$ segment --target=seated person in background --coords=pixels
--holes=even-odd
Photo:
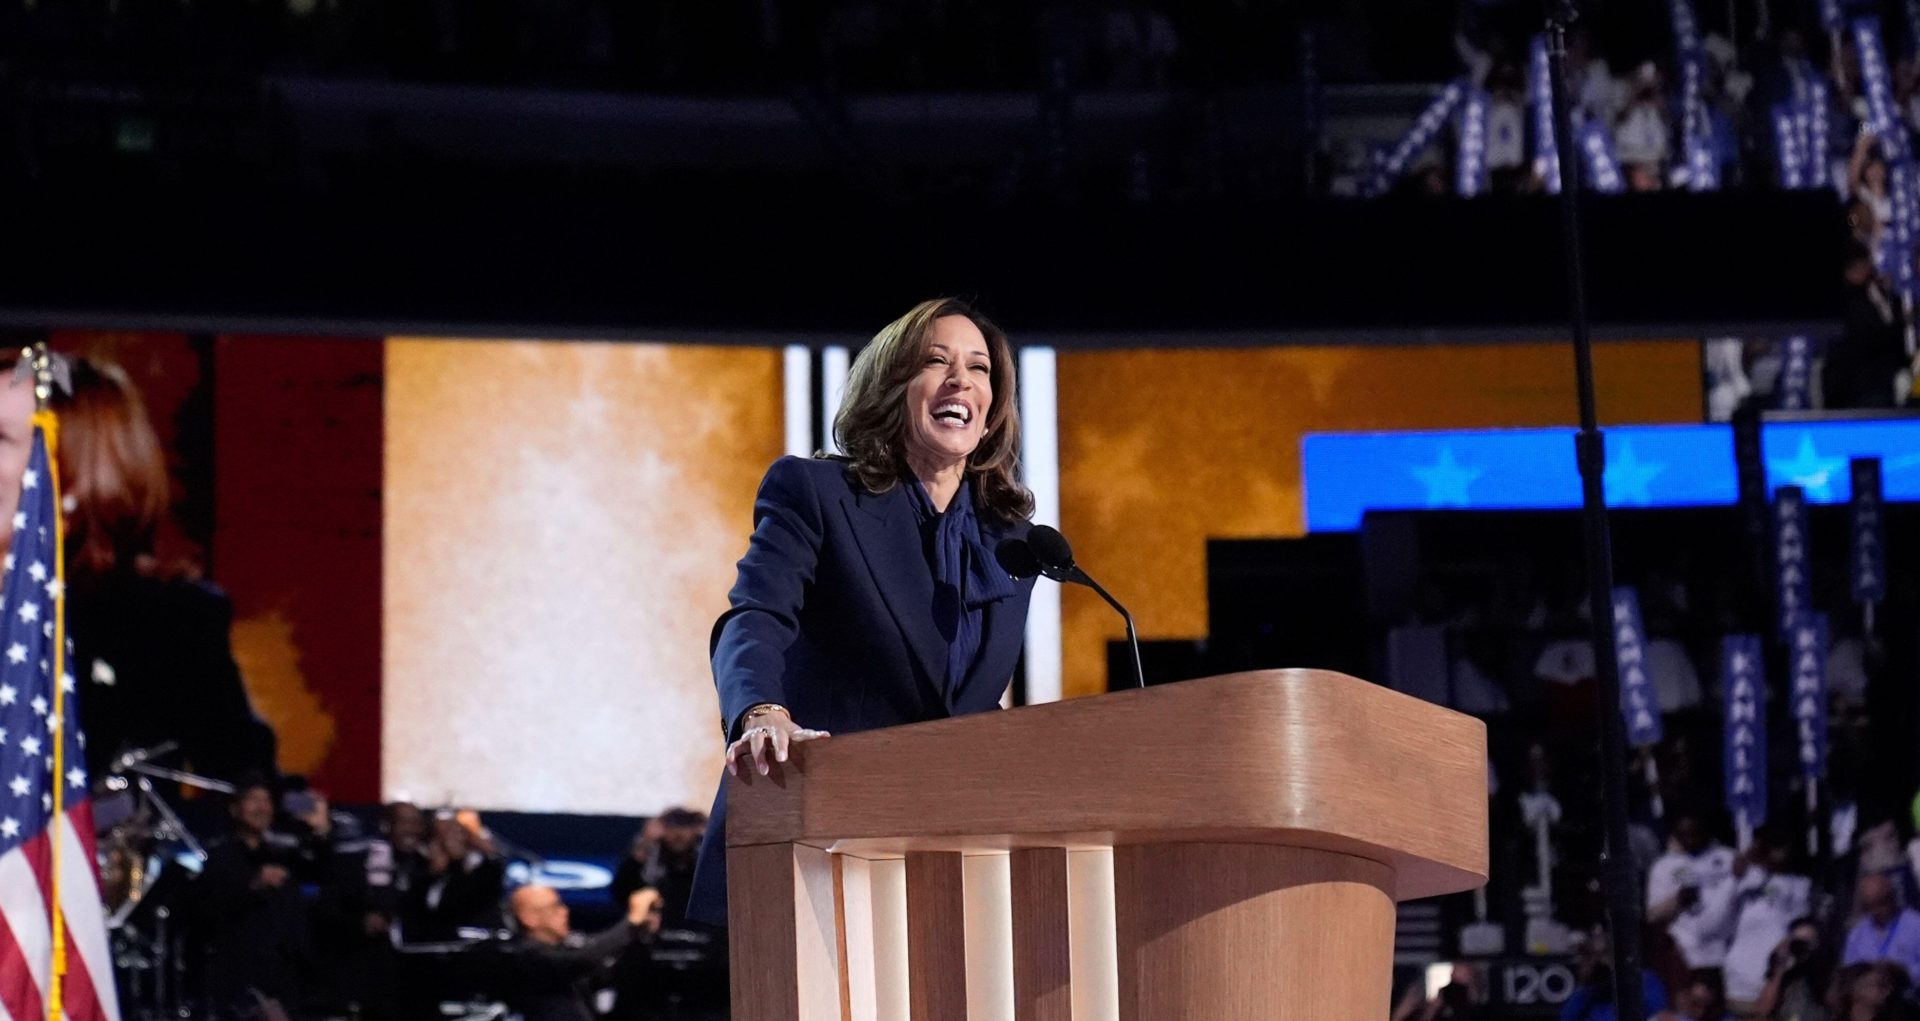
[[[1920,914],[1899,904],[1892,881],[1885,874],[1873,873],[1862,878],[1858,885],[1857,906],[1861,916],[1849,932],[1842,954],[1842,965],[1890,962],[1900,969],[1907,984],[1911,984],[1916,973],[1920,973]]]
[[[1657,1015],[1656,1021],[1729,1021],[1719,975],[1710,969],[1695,972],[1676,997],[1674,1007]]]
[[[1832,1021],[1914,1021],[1914,1011],[1903,998],[1909,984],[1904,971],[1892,963],[1883,962],[1855,965],[1843,969],[1838,979],[1833,1004]]]
[[[300,1004],[309,983],[312,956],[307,908],[299,889],[300,882],[317,879],[329,854],[325,843],[331,827],[323,806],[304,820],[314,835],[306,842],[271,829],[275,813],[273,794],[263,779],[243,780],[231,803],[232,832],[210,845],[205,869],[195,883],[195,919],[207,950],[206,981],[208,996],[218,1011],[236,1011],[256,1006],[256,994],[292,1007]]]
[[[461,928],[495,930],[501,927],[500,901],[504,891],[505,863],[476,812],[444,810],[436,814],[432,824],[432,836],[426,848],[426,868],[408,894],[402,924],[408,942],[443,942],[461,939]]]
[[[1605,928],[1595,926],[1575,961],[1579,985],[1562,1006],[1558,1021],[1618,1021],[1619,1015],[1614,996],[1610,938]],[[1666,1009],[1668,1004],[1665,987],[1652,972],[1642,969],[1642,1003],[1650,1017]]]
[[[1721,921],[1726,905],[1714,903],[1715,896],[1730,896],[1731,889],[1719,885],[1732,874],[1734,851],[1713,841],[1702,817],[1697,812],[1683,812],[1676,817],[1667,852],[1655,861],[1647,880],[1647,909],[1649,925],[1666,926],[1690,970],[1723,966],[1729,938]]]
[[[589,988],[632,943],[650,937],[660,929],[661,896],[652,889],[635,890],[628,898],[626,918],[591,938],[576,937],[570,930],[568,909],[555,889],[543,886],[525,886],[513,892],[509,909],[519,931],[512,953],[512,966],[507,981],[513,993],[507,998],[514,1011],[528,1021],[591,1021],[596,1015],[588,1003]]]
[[[1819,926],[1808,916],[1792,922],[1787,938],[1772,952],[1767,983],[1754,1007],[1752,1016],[1777,1021],[1830,1021],[1826,1006],[1826,994],[1832,982],[1834,961],[1831,949],[1824,944]]]
[[[610,894],[616,904],[625,904],[634,891],[647,887],[659,891],[663,899],[663,926],[678,929],[686,924],[685,910],[690,897],[693,873],[707,822],[706,813],[686,808],[673,808],[649,820],[635,839],[629,857],[621,862],[611,882]]]

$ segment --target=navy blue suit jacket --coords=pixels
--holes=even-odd
[[[1018,581],[1014,595],[985,605],[979,654],[963,679],[949,690],[945,682],[948,649],[933,616],[934,582],[911,497],[903,486],[873,495],[837,460],[784,457],[769,468],[755,501],[753,533],[730,596],[731,607],[714,625],[710,647],[724,730],[730,730],[743,712],[759,702],[785,705],[798,725],[840,734],[997,709],[1021,651],[1033,578]],[[688,915],[717,924],[726,924],[725,835],[725,779],[723,775],[697,871]],[[977,514],[983,544],[990,552],[1005,538],[1026,536],[1029,522],[1005,523],[983,510]]]

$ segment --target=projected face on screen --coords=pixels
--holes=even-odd
[[[706,643],[745,543],[755,485],[783,445],[778,350],[677,345],[395,339],[387,352],[383,785],[387,795],[500,809],[648,814],[679,804],[705,805],[720,769],[721,742]]]

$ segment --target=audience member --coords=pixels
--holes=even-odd
[[[205,868],[196,883],[197,923],[207,946],[206,983],[209,999],[218,1012],[251,1011],[265,998],[290,1008],[301,1004],[312,977],[313,956],[309,939],[307,907],[299,891],[300,882],[318,879],[329,849],[325,843],[331,828],[323,802],[305,819],[314,836],[308,843],[272,829],[276,809],[270,786],[258,777],[242,781],[231,802],[232,832],[210,845]]]
[[[628,895],[626,918],[591,938],[577,938],[570,929],[568,908],[553,888],[534,885],[515,890],[509,907],[519,933],[513,947],[509,1003],[527,1021],[592,1021],[597,1015],[588,1005],[588,985],[604,975],[609,966],[634,942],[652,936],[660,927],[661,897],[657,891],[642,888]]]
[[[1724,991],[1730,1007],[1738,1013],[1753,1015],[1766,989],[1778,949],[1786,945],[1793,921],[1806,917],[1813,908],[1813,881],[1798,871],[1789,839],[1773,830],[1762,830],[1735,860],[1731,875],[1722,881],[1733,888],[1727,900],[1730,941],[1724,961]]]
[[[1910,985],[1914,974],[1920,974],[1920,913],[1900,905],[1892,879],[1884,874],[1871,873],[1859,880],[1856,908],[1861,915],[1849,932],[1842,952],[1842,965],[1849,965],[1887,962],[1897,967]]]
[[[1711,969],[1694,972],[1677,995],[1673,1008],[1656,1015],[1656,1021],[1729,1021],[1719,974]]]
[[[628,857],[617,868],[609,888],[610,896],[616,904],[624,904],[634,891],[648,887],[659,891],[663,899],[663,924],[670,929],[685,925],[685,912],[700,844],[708,821],[705,813],[686,808],[673,808],[648,821],[635,839]]]
[[[1910,984],[1907,974],[1897,965],[1885,961],[1851,966],[1841,972],[1830,1013],[1834,1021],[1913,1021],[1915,1015],[1912,1007],[1905,1002],[1904,996]]]
[[[1820,927],[1813,919],[1804,917],[1792,922],[1787,938],[1777,946],[1771,955],[1767,982],[1750,1016],[1778,1021],[1830,1021],[1826,994],[1832,982],[1834,963],[1832,951],[1823,940]]]
[[[476,812],[444,810],[436,814],[431,826],[432,836],[425,850],[426,868],[410,878],[401,924],[409,942],[444,942],[463,938],[462,930],[494,931],[500,928],[503,920],[499,908],[505,884],[505,863]]]
[[[1578,986],[1562,1006],[1558,1021],[1617,1021],[1619,1015],[1614,996],[1610,941],[1605,929],[1596,927],[1590,934],[1576,961]],[[1642,969],[1642,1003],[1650,1014],[1665,1010],[1669,1004],[1665,987],[1653,973]]]
[[[1721,884],[1731,875],[1735,855],[1729,848],[1714,842],[1700,814],[1687,811],[1676,818],[1667,852],[1654,862],[1647,881],[1647,908],[1649,924],[1666,927],[1690,969],[1719,968],[1724,962],[1727,949],[1724,899],[1731,896],[1731,888]]]

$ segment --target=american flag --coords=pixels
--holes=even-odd
[[[97,874],[83,737],[75,707],[75,684],[65,655],[56,682],[55,653],[65,639],[54,477],[49,464],[47,433],[52,419],[36,416],[33,446],[13,524],[13,542],[0,583],[0,807],[0,1021],[119,1021]],[[55,931],[63,935],[65,975],[56,980]],[[48,907],[54,901],[57,872],[59,926]],[[51,1014],[58,980],[60,1016]],[[62,811],[55,819],[56,794]]]

